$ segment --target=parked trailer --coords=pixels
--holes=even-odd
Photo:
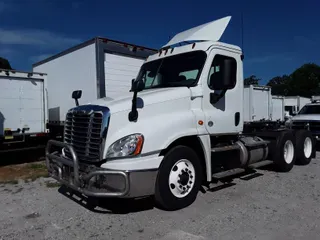
[[[244,114],[244,122],[251,123],[251,122],[272,121],[277,122],[275,121],[284,122],[284,98],[280,96],[271,96],[271,87],[267,86],[259,86],[249,85],[244,87],[244,110],[243,108]]]
[[[32,148],[45,147],[47,138],[46,122],[48,118],[47,109],[46,81],[47,75],[43,73],[28,72],[24,72],[13,70],[0,69],[0,148],[0,152],[16,151],[20,149],[28,149]]]
[[[48,74],[48,97],[49,121],[47,126],[50,131],[51,138],[61,139],[63,135],[63,129],[65,117],[68,110],[74,106],[74,102],[70,97],[70,93],[74,90],[78,89],[83,90],[82,101],[87,102],[97,99],[108,97],[109,99],[118,98],[124,94],[129,92],[131,84],[131,80],[135,78],[142,64],[149,55],[154,54],[156,50],[150,48],[104,38],[97,37],[37,63],[33,64],[33,71],[44,72]]]
[[[46,155],[48,171],[51,176],[70,188],[87,196],[125,198],[134,198],[153,195],[157,205],[164,209],[172,210],[183,208],[193,203],[201,186],[207,187],[211,183],[232,175],[244,173],[249,169],[254,169],[271,163],[280,171],[289,172],[295,163],[308,164],[315,155],[314,140],[310,131],[302,129],[294,130],[278,127],[266,129],[262,126],[260,130],[248,131],[244,129],[244,108],[243,55],[239,47],[221,42],[220,39],[228,24],[231,17],[227,17],[188,30],[176,35],[155,54],[150,56],[142,66],[136,79],[132,84],[132,95],[120,98],[114,101],[106,101],[101,99],[70,109],[66,115],[65,137],[63,142],[52,140],[48,142]],[[61,147],[61,152],[53,152],[51,147]],[[76,99],[80,96],[74,93]]]
[[[277,121],[284,122],[285,120],[285,98],[282,96],[272,96],[272,119],[273,121]]]
[[[285,99],[285,108],[286,118],[288,118],[298,113],[302,108],[304,106],[308,103],[311,103],[311,99],[309,98],[298,96],[286,96]]]

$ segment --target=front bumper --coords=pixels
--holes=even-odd
[[[75,151],[72,146],[62,142],[53,140],[47,142],[46,153],[46,163],[49,175],[64,185],[87,196],[98,197],[112,197],[127,198],[147,196],[154,194],[156,177],[157,175],[157,169],[131,171],[125,170],[112,170],[90,165],[85,166],[79,162]],[[66,148],[71,152],[72,159],[68,159],[57,152],[51,153],[50,150],[57,147]]]

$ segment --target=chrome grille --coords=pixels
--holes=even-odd
[[[74,149],[77,155],[79,160],[86,161],[99,161],[101,154],[101,143],[102,141],[101,136],[101,132],[103,121],[103,113],[97,112],[93,112],[89,113],[79,110],[81,111],[72,111],[67,113],[66,117],[64,133],[64,139],[65,143],[70,144]],[[65,153],[67,157],[71,157],[70,152],[66,149],[64,149]]]

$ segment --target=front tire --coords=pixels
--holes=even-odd
[[[159,207],[165,210],[176,210],[184,208],[190,205],[195,201],[201,185],[202,179],[202,170],[199,158],[195,151],[188,147],[184,146],[176,146],[166,153],[160,166],[156,182],[155,191],[155,201],[158,206]]]

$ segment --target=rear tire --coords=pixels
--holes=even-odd
[[[201,185],[202,179],[202,170],[199,158],[195,151],[188,147],[184,146],[176,146],[166,153],[160,166],[156,182],[155,191],[155,201],[157,206],[162,209],[171,211],[184,208],[190,205],[195,201]]]
[[[302,165],[307,165],[311,162],[312,158],[312,155],[315,147],[313,137],[310,131],[304,130],[298,130],[295,135],[296,143],[296,149],[297,161],[296,159],[297,164]]]
[[[296,160],[295,145],[295,138],[292,132],[290,131],[284,131],[280,133],[280,134],[277,138],[275,144],[274,153],[272,153],[274,162],[277,170],[283,172],[288,172],[292,169],[294,165]]]

